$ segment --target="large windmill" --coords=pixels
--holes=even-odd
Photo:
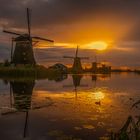
[[[11,63],[15,65],[21,64],[26,65],[26,64],[35,65],[36,63],[34,56],[33,49],[34,43],[33,39],[36,40],[35,43],[39,41],[40,40],[50,42],[54,42],[53,40],[47,39],[41,37],[35,36],[31,36],[31,20],[30,11],[27,7],[27,25],[28,29],[27,27],[28,32],[26,33],[22,33],[22,34],[6,30],[3,30],[3,32],[17,36],[18,37],[12,38],[11,58]],[[14,48],[14,44],[15,42],[15,46]]]
[[[10,84],[10,95],[14,97],[13,98],[14,103],[10,105],[12,105],[18,112],[24,112],[25,114],[25,119],[24,126],[23,137],[25,138],[27,136],[28,126],[29,110],[31,109],[32,95],[33,90],[35,83],[35,82],[36,81],[32,80],[27,82],[22,81],[24,82],[11,81]]]
[[[79,46],[77,46],[76,52],[74,57],[70,56],[64,56],[64,58],[67,58],[74,59],[74,62],[72,68],[72,72],[76,73],[80,73],[83,72],[82,63],[81,64],[81,59],[90,59],[87,57],[78,57]]]

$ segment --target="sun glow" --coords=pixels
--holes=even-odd
[[[109,44],[103,41],[95,41],[97,42],[93,42],[86,44],[79,44],[80,48],[83,49],[90,49],[102,51],[107,49],[109,45]],[[70,48],[74,48],[78,45],[75,43],[76,44],[72,43],[59,43],[57,42],[53,44],[48,44],[43,42],[43,43],[36,44],[38,45],[35,47],[42,48],[50,48],[50,46],[59,47]]]
[[[108,46],[109,45],[105,42],[103,41],[96,41],[98,42],[93,42],[86,45],[84,46],[87,47],[89,49],[103,50],[106,50]]]

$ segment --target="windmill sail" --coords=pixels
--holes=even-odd
[[[46,41],[53,43],[55,41],[53,40],[52,40],[40,37],[34,36],[36,37],[31,37],[34,39]]]
[[[27,21],[28,29],[29,39],[31,36],[31,22],[30,24],[31,20],[30,22],[31,15],[30,17],[30,11],[28,7],[27,10]]]
[[[16,35],[21,35],[21,34],[10,31],[6,30],[3,30],[4,34],[5,33]]]

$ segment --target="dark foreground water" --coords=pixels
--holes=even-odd
[[[108,140],[112,133],[118,133],[121,128],[125,125],[129,116],[132,116],[133,124],[135,124],[138,120],[140,115],[139,104],[134,104],[140,100],[140,75],[123,73],[125,74],[114,74],[106,76],[102,75],[94,76],[96,75],[73,75],[58,77],[54,80],[42,80],[38,81],[32,80],[25,80],[19,81],[13,80],[9,81],[3,80],[0,81],[0,140],[68,140]],[[135,139],[134,133],[130,136]],[[131,126],[131,130],[132,129],[134,125]]]

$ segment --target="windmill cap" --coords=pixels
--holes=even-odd
[[[21,35],[16,38],[15,37],[15,41],[25,41],[29,40],[29,35],[28,34],[24,34],[22,35]]]

